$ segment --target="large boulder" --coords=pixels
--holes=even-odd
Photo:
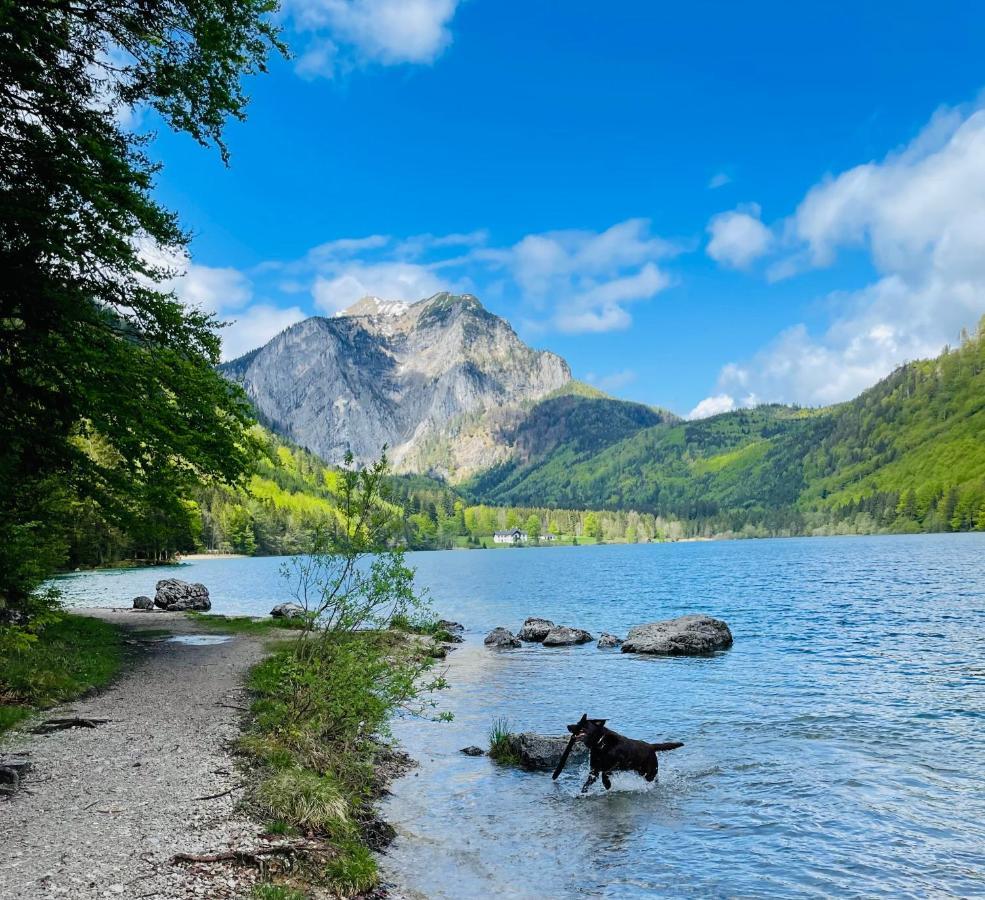
[[[291,602],[286,602],[276,605],[270,612],[271,617],[283,619],[302,619],[307,615],[304,607],[297,603]]]
[[[621,648],[622,652],[630,652],[669,656],[705,655],[731,647],[734,639],[726,622],[704,615],[686,615],[674,619],[639,625],[631,628]]]
[[[544,618],[534,617],[528,617],[524,622],[517,636],[521,641],[528,642],[542,642],[554,626],[553,622]]]
[[[499,649],[520,647],[521,643],[509,630],[503,627],[497,627],[488,633],[484,640],[484,645],[494,648]]]
[[[603,632],[600,637],[597,643],[598,648],[603,649],[619,647],[623,642],[623,640],[615,635]]]
[[[592,634],[584,630],[565,626],[553,626],[543,640],[544,646],[563,646],[581,644],[594,640]]]
[[[157,607],[170,611],[208,611],[211,607],[208,589],[200,583],[190,583],[174,578],[157,581],[154,603]]]
[[[134,598],[133,603],[133,609],[142,610],[154,610],[154,601],[148,596],[141,595]]]
[[[570,740],[570,735],[560,736],[544,735],[530,732],[509,735],[509,745],[511,750],[519,760],[519,765],[523,768],[533,770],[554,770]],[[588,749],[584,743],[580,741],[574,744],[568,763],[587,755]]]

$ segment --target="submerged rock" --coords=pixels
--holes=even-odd
[[[733,643],[733,637],[726,622],[704,615],[694,614],[663,621],[639,625],[631,629],[621,647],[622,652],[629,652],[673,656],[704,655],[729,648]]]
[[[528,617],[524,622],[517,636],[521,641],[528,642],[542,642],[554,626],[554,623],[550,620],[537,617]]]
[[[286,602],[277,605],[270,611],[270,615],[275,618],[294,619],[300,619],[306,617],[306,612],[303,606],[297,603],[291,602]]]
[[[552,770],[557,766],[565,749],[569,743],[570,735],[558,736],[546,735],[530,732],[509,735],[508,739],[510,748],[518,760],[518,764],[523,768],[531,770]],[[580,740],[573,746],[569,761],[576,760],[587,755],[588,749]]]
[[[598,641],[597,646],[601,649],[618,647],[623,644],[623,640],[615,635],[603,632]]]
[[[208,590],[202,583],[190,583],[177,579],[163,579],[157,583],[154,604],[160,608],[170,611],[184,611],[189,610],[206,611],[212,608]]]
[[[495,648],[513,648],[522,646],[520,642],[508,629],[501,627],[497,627],[488,633],[484,640],[484,645]]]
[[[437,635],[439,639],[447,643],[462,643],[464,639],[463,635],[465,627],[461,624],[450,620],[440,619],[436,622],[438,630]]]
[[[467,747],[460,749],[459,753],[474,757],[484,756],[485,752],[482,748],[472,745]]]
[[[584,630],[565,626],[553,626],[545,637],[543,641],[544,646],[563,646],[587,643],[593,639],[592,634]]]
[[[148,596],[141,595],[134,598],[133,603],[133,609],[144,610],[150,610],[154,609],[154,601]]]

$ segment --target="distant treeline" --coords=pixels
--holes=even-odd
[[[79,501],[65,511],[71,522],[71,542],[67,564],[71,568],[114,564],[129,560],[143,562],[167,561],[179,552],[232,552],[253,555],[286,555],[302,552],[309,546],[314,532],[339,520],[337,501],[338,471],[302,448],[294,447],[257,427],[252,434],[260,450],[251,476],[239,487],[213,484],[201,487],[184,498],[173,498],[167,505],[131,504],[124,518],[107,519],[95,504]],[[536,543],[539,537],[552,532],[561,543],[665,540],[684,536],[680,523],[630,511],[588,511],[522,507],[499,508],[469,504],[458,492],[443,483],[423,476],[391,476],[388,480],[386,502],[394,507],[401,529],[394,539],[413,550],[492,546],[493,531],[521,527]]]

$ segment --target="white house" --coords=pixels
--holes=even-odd
[[[495,531],[493,537],[493,542],[499,544],[515,544],[526,543],[529,539],[528,534],[517,527],[511,530],[501,531]]]
[[[541,540],[550,542],[551,541],[556,541],[558,536],[551,532],[547,532],[541,535]]]

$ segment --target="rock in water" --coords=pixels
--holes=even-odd
[[[545,637],[543,641],[544,646],[565,646],[569,645],[582,644],[593,640],[593,636],[588,632],[581,629],[564,626],[553,626]]]
[[[497,627],[488,633],[484,640],[485,645],[491,647],[499,649],[520,647],[521,643],[509,630],[503,627]]]
[[[461,624],[450,620],[440,619],[436,622],[438,630],[437,636],[442,640],[448,643],[463,643],[464,639],[463,635],[465,627]]]
[[[141,595],[134,598],[133,603],[133,608],[141,610],[152,610],[154,607],[154,601],[148,596]]]
[[[687,615],[673,619],[635,626],[629,632],[621,648],[622,652],[631,652],[671,656],[705,655],[732,647],[733,637],[727,624],[723,621],[704,615]]]
[[[532,770],[553,770],[558,764],[571,736],[554,736],[526,732],[510,735],[508,739],[512,750],[518,758],[521,767]],[[574,744],[569,761],[583,757],[588,753],[585,744],[579,741]]]
[[[460,749],[459,753],[474,757],[484,756],[485,752],[481,747],[473,745]]]
[[[170,611],[208,611],[211,607],[208,589],[201,583],[190,583],[177,579],[163,579],[157,583],[154,604],[160,608]]]
[[[603,632],[598,641],[597,646],[601,649],[619,647],[623,642],[623,640],[615,635]]]
[[[522,627],[517,636],[521,641],[530,642],[543,642],[555,624],[550,620],[537,617],[528,617],[524,622]]]
[[[270,615],[275,618],[294,619],[304,618],[306,614],[305,609],[299,604],[291,602],[287,602],[276,605],[270,612]]]

